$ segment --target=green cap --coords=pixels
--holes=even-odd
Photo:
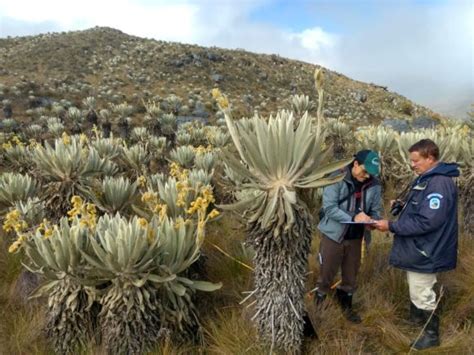
[[[356,160],[361,164],[364,165],[365,169],[367,173],[373,176],[377,176],[379,175],[380,167],[380,162],[378,153],[374,151],[370,150],[363,150],[358,152],[355,156]]]

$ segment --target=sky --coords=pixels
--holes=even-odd
[[[0,0],[0,37],[32,35],[39,33],[87,29],[96,26],[113,27],[131,35],[162,40],[235,49],[239,48],[259,53],[276,54],[289,58],[322,65],[357,80],[376,83],[440,112],[463,117],[474,101],[474,0],[238,0],[64,0]]]

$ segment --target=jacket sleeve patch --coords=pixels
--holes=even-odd
[[[443,196],[439,193],[432,193],[428,195],[427,198],[428,199],[430,199],[434,197],[443,198]]]
[[[429,201],[429,208],[435,210],[440,208],[440,198],[436,197],[431,197]]]

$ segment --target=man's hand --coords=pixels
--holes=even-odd
[[[354,216],[354,222],[368,222],[372,221],[371,217],[367,215],[363,212],[361,212]]]
[[[377,230],[384,232],[389,230],[389,221],[387,220],[378,220],[377,222],[376,220],[374,225]]]

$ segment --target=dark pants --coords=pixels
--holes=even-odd
[[[341,267],[342,282],[338,286],[339,289],[352,294],[356,289],[356,278],[360,266],[361,256],[361,251],[362,239],[345,240],[341,243],[335,242],[322,234],[320,245],[319,259],[320,265],[320,272],[317,284],[317,293],[324,294],[330,292],[335,277],[340,267]]]

